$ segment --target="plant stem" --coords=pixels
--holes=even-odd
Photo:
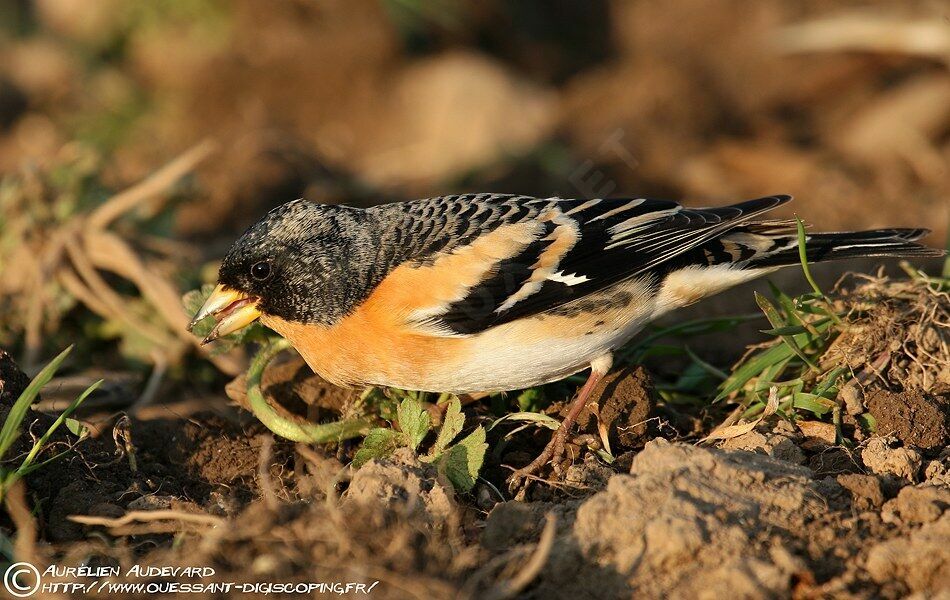
[[[282,351],[290,348],[290,344],[285,339],[280,339],[262,348],[253,359],[247,374],[247,396],[252,413],[269,429],[278,436],[297,442],[314,443],[324,443],[353,438],[364,434],[371,425],[370,420],[365,418],[339,421],[322,424],[315,424],[300,420],[291,420],[279,414],[266,400],[261,390],[261,379],[266,366]]]

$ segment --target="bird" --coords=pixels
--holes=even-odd
[[[518,390],[553,382],[589,369],[589,375],[544,451],[512,476],[523,479],[560,460],[574,423],[597,385],[612,367],[614,353],[651,321],[735,285],[800,262],[797,221],[761,217],[792,198],[788,195],[769,196],[720,207],[690,208],[673,201],[644,198],[562,199],[508,194],[482,193],[443,196],[362,208],[294,200],[272,209],[233,244],[220,264],[217,285],[188,328],[211,315],[216,322],[204,344],[259,321],[288,340],[314,372],[339,386],[378,386],[462,395]],[[805,255],[810,262],[866,257],[935,257],[944,252],[915,242],[930,232],[919,228],[890,228],[863,231],[805,234]]]

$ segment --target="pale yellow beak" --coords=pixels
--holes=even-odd
[[[215,317],[216,325],[201,343],[206,344],[218,338],[235,332],[246,327],[259,318],[261,314],[257,307],[257,299],[218,284],[204,304],[187,327],[190,332],[199,321],[209,316]]]

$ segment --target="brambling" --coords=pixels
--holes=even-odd
[[[799,262],[797,230],[793,220],[759,220],[760,215],[792,199],[788,195],[772,196],[716,208],[687,208],[670,201],[639,198],[615,199],[560,199],[484,193],[449,196],[362,208],[315,204],[301,198],[273,209],[231,247],[220,268],[218,284],[191,324],[211,315],[218,321],[205,342],[243,328],[257,319],[290,341],[311,368],[328,381],[341,386],[378,385],[413,390],[461,394],[515,390],[552,382],[589,368],[591,372],[562,423],[540,457],[516,474],[520,478],[560,459],[571,427],[596,386],[611,367],[613,351],[627,342],[651,320],[737,284]],[[869,231],[807,234],[807,259],[817,261],[873,256],[895,257],[940,256],[942,252],[914,242],[928,232],[923,229],[883,229]]]

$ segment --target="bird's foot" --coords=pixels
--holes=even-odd
[[[549,463],[555,475],[561,475],[561,463],[564,453],[567,437],[571,426],[566,427],[564,422],[558,429],[540,454],[529,464],[513,472],[508,478],[509,490],[512,494],[525,490],[531,480],[539,479],[538,475]]]
[[[584,385],[579,391],[566,416],[540,455],[528,465],[514,472],[508,479],[510,492],[520,498],[524,497],[529,481],[539,479],[537,475],[545,465],[551,463],[555,474],[559,476],[561,472],[561,461],[568,437],[581,411],[597,385],[609,369],[612,363],[612,356],[607,354],[591,362],[591,373]]]

